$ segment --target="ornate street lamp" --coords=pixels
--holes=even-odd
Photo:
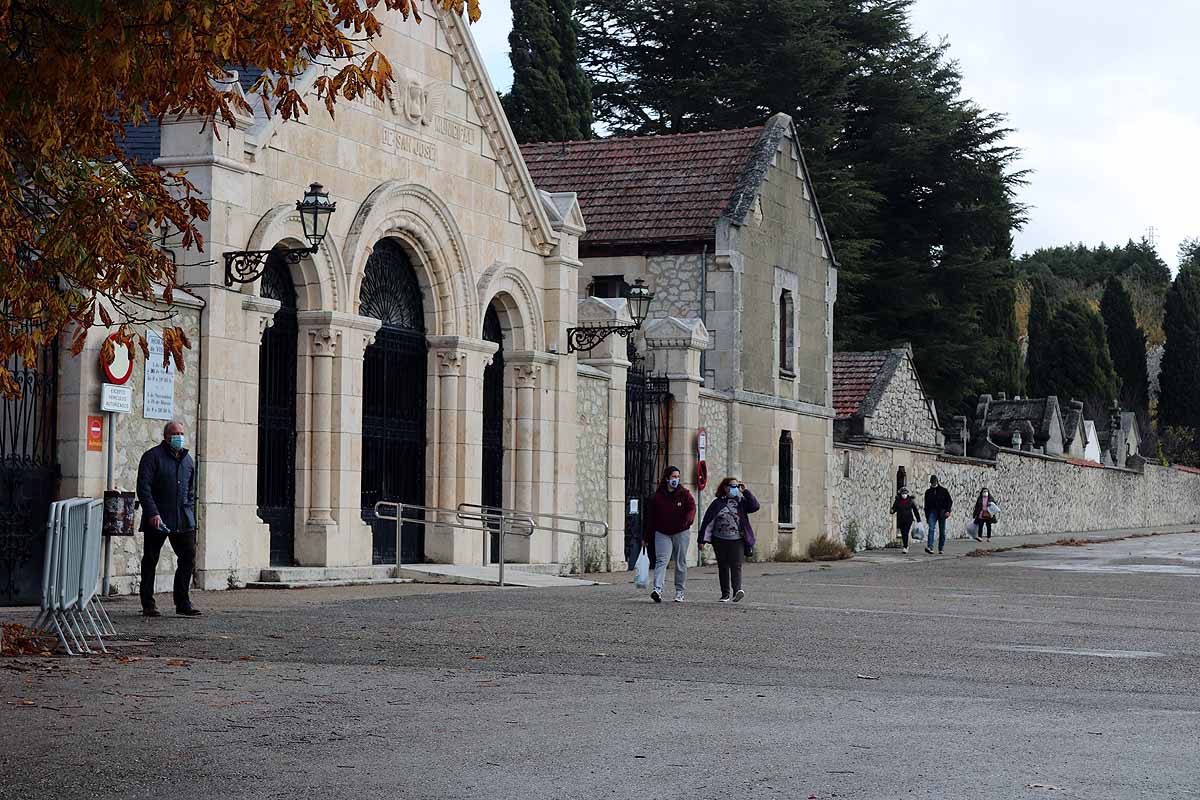
[[[647,288],[642,279],[636,279],[633,287],[629,288],[627,297],[632,324],[618,324],[603,322],[588,324],[567,330],[568,352],[590,351],[614,333],[626,338],[631,332],[639,329],[647,316],[654,293]]]
[[[249,283],[258,279],[264,272],[267,259],[272,253],[277,253],[293,264],[298,263],[302,258],[316,253],[327,233],[331,215],[336,209],[336,203],[331,201],[320,183],[312,183],[301,201],[296,202],[305,238],[311,245],[306,248],[276,248],[264,251],[228,251],[224,253],[225,263],[225,286],[230,287],[237,283]]]

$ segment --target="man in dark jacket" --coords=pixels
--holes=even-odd
[[[195,562],[196,540],[195,496],[196,486],[195,464],[185,445],[184,425],[174,420],[165,426],[162,442],[144,453],[138,466],[137,493],[142,510],[141,530],[144,534],[144,551],[141,566],[141,602],[144,616],[160,617],[154,601],[154,586],[160,552],[168,538],[177,558],[177,566],[174,578],[173,597],[177,614],[187,617],[201,616],[201,612],[192,606],[189,593]]]
[[[931,475],[929,480],[930,484],[924,495],[924,507],[928,529],[927,541],[925,549],[926,553],[933,554],[934,533],[935,528],[939,528],[938,545],[938,553],[943,554],[946,540],[946,524],[952,508],[952,498],[947,489],[940,485],[937,475]]]

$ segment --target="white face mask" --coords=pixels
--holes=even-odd
[[[678,488],[681,480],[677,477],[672,478],[668,478],[667,485],[672,489]]]
[[[739,497],[740,493],[739,487],[735,486],[731,486],[728,491],[728,497],[735,498]]]

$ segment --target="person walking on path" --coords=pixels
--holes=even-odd
[[[909,545],[909,534],[914,521],[920,521],[920,517],[915,500],[911,495],[907,487],[901,487],[891,507],[891,513],[897,515],[897,524],[902,536],[903,553],[907,554]]]
[[[656,550],[654,582],[651,598],[656,603],[661,603],[668,561],[673,557],[675,564],[675,602],[683,602],[687,571],[687,561],[690,529],[696,518],[697,507],[695,499],[687,488],[682,486],[678,467],[668,466],[649,505],[643,532],[643,544],[649,546],[651,536]]]
[[[973,516],[975,523],[975,534],[973,538],[977,541],[985,541],[981,535],[986,524],[986,540],[990,541],[995,517],[991,509],[998,506],[996,499],[987,487],[983,487],[975,505]]]
[[[701,548],[707,543],[712,543],[717,557],[721,593],[720,602],[739,602],[746,595],[742,588],[742,556],[751,552],[755,543],[755,535],[747,515],[759,511],[760,503],[745,485],[733,477],[726,477],[717,488],[716,496],[707,509],[702,521],[698,543]]]
[[[952,507],[952,498],[947,489],[941,485],[936,475],[931,475],[929,480],[930,486],[924,494],[924,508],[928,532],[925,552],[933,555],[934,533],[938,527],[938,545],[937,554],[943,554],[946,540],[946,526]]]
[[[160,616],[154,597],[155,576],[162,547],[169,540],[178,560],[173,585],[173,599],[177,614],[186,617],[200,616],[201,612],[192,606],[189,593],[195,563],[196,535],[195,503],[196,477],[195,463],[185,446],[184,425],[176,420],[165,425],[162,442],[145,452],[140,460],[137,479],[137,495],[143,512],[140,529],[144,534],[144,549],[141,565],[140,595],[143,614],[149,617]]]

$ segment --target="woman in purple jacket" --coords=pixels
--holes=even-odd
[[[718,486],[715,498],[706,511],[700,528],[699,547],[709,542],[713,545],[718,561],[721,595],[720,602],[739,602],[745,595],[741,583],[741,570],[743,553],[749,554],[755,543],[755,534],[747,516],[759,510],[760,504],[750,491],[734,477],[727,477]]]

